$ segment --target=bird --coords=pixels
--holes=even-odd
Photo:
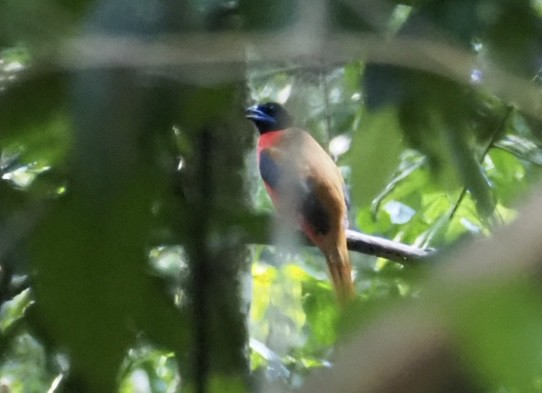
[[[351,265],[347,249],[346,230],[348,226],[347,211],[350,205],[344,181],[338,167],[329,155],[307,131],[293,126],[293,118],[280,103],[269,102],[252,106],[245,111],[246,118],[253,122],[259,133],[257,148],[257,164],[266,189],[272,201],[278,216],[288,222],[299,227],[308,239],[319,248],[325,257],[337,299],[343,305],[349,303],[355,296]]]

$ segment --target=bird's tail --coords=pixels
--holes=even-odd
[[[346,243],[346,237],[337,242],[333,242],[328,249],[325,245],[322,250],[326,258],[328,267],[338,301],[343,305],[354,298],[355,294],[355,291],[352,279],[351,266]]]

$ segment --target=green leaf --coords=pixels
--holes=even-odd
[[[58,205],[53,214],[42,222],[32,240],[31,256],[37,279],[35,289],[41,320],[51,337],[68,351],[74,372],[83,377],[92,391],[104,391],[111,388],[115,382],[118,368],[127,350],[134,342],[136,333],[140,328],[154,341],[179,351],[186,344],[187,332],[183,328],[186,322],[147,271],[144,245],[150,219],[149,198],[153,193],[151,183],[140,170],[138,179],[132,179],[129,186],[121,194],[103,204],[98,211],[89,208],[86,198],[72,193],[70,200]],[[124,206],[132,206],[128,211]],[[159,319],[162,323],[154,324]]]
[[[542,165],[542,149],[530,139],[516,135],[507,135],[495,143],[495,146],[509,152],[519,158],[533,163],[538,165]]]
[[[386,187],[398,163],[402,147],[402,139],[399,129],[399,125],[396,111],[389,109],[374,112],[367,112],[362,118],[362,124],[353,137],[353,145],[350,156],[352,163],[352,195],[355,203],[359,206],[366,206]]]
[[[239,0],[239,10],[245,18],[244,28],[251,30],[268,30],[280,28],[292,24],[299,15],[298,3],[292,0],[282,0],[264,3],[256,2],[249,0]]]
[[[366,31],[370,31],[374,29],[375,25],[379,22],[383,23],[387,19],[383,16],[379,21],[375,21],[374,18],[370,18],[365,12],[362,12],[363,8],[357,5],[353,2],[347,2],[334,0],[329,2],[329,6],[331,14],[332,27],[339,30],[349,30],[361,32]],[[383,7],[382,4],[380,10],[385,9],[390,15],[393,7]]]
[[[495,389],[500,386],[519,391],[534,391],[535,382],[542,369],[542,340],[539,327],[542,326],[542,304],[538,284],[523,280],[513,280],[506,282],[478,283],[475,287],[449,299],[448,317],[446,318],[453,328],[459,345],[469,365],[484,381]]]
[[[314,351],[318,353],[327,347],[332,345],[336,342],[337,338],[336,328],[339,316],[335,296],[330,285],[314,278],[309,278],[304,281],[303,286],[304,297],[303,308],[306,314],[307,322],[306,330],[308,331],[307,336],[308,340],[306,344],[304,353],[305,355]]]
[[[12,299],[3,303],[0,308],[0,333],[5,334],[6,330],[9,329],[12,324],[18,320],[24,317],[25,310],[31,305],[32,301],[31,293],[30,289],[26,289]]]
[[[467,189],[472,195],[477,204],[477,208],[483,217],[487,217],[492,214],[495,208],[495,201],[490,189],[490,185],[481,165],[467,142],[468,135],[465,129],[459,127],[466,127],[466,125],[459,125],[455,124],[451,127],[446,127],[444,132],[452,160],[455,167],[459,174],[462,178]]]
[[[397,188],[403,183],[413,183],[411,175],[415,173],[414,177],[417,173],[420,167],[425,164],[425,158],[411,150],[406,150],[401,154],[400,163],[392,179],[388,183],[383,191],[374,199],[373,198],[371,209],[374,217],[377,214],[383,200],[388,196],[393,193],[395,198],[400,198]],[[416,187],[416,191],[418,191],[419,187]]]
[[[66,129],[65,120],[60,116],[68,105],[67,98],[67,82],[70,74],[62,73],[53,73],[51,74],[43,74],[35,77],[24,75],[0,95],[0,136],[0,140],[4,143],[12,142],[14,137],[19,137],[27,132],[31,132],[35,135],[31,139],[40,138],[39,133],[44,124],[54,124],[61,125],[61,131]],[[46,134],[53,133],[51,128]]]
[[[494,192],[498,199],[500,204],[510,207],[515,206],[518,198],[526,193],[528,186],[526,180],[527,170],[523,162],[519,160],[516,156],[506,151],[497,149],[493,149],[489,152],[487,170],[488,177],[494,186]]]

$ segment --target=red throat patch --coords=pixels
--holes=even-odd
[[[267,132],[260,136],[258,140],[257,150],[258,158],[261,151],[267,148],[272,147],[277,143],[282,136],[283,132],[283,130],[279,130],[275,131]]]

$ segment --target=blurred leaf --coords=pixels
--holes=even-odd
[[[445,130],[446,135],[453,162],[454,162],[458,171],[462,177],[466,188],[477,202],[476,206],[482,216],[487,217],[492,214],[495,208],[495,201],[494,197],[491,193],[489,182],[483,169],[467,142],[467,136],[464,129],[457,127]]]
[[[425,1],[417,2],[415,10],[412,15],[406,22],[401,29],[400,34],[424,37],[424,36],[439,39],[451,39],[456,42],[460,43],[463,47],[470,47],[474,38],[479,36],[481,29],[480,15],[479,8],[484,1],[478,0],[440,0],[438,1]]]
[[[536,13],[533,7],[533,2],[524,0],[520,1],[511,1],[502,0],[484,4],[484,12],[485,34],[482,38],[486,38],[490,56],[514,72],[529,78],[538,73],[540,68],[540,57],[542,53],[542,17]]]
[[[7,149],[16,149],[20,150],[19,157],[20,160],[32,166],[40,168],[54,166],[61,166],[66,157],[71,147],[72,137],[72,125],[65,113],[51,113],[51,117],[47,120],[39,124],[29,124],[17,134],[5,135],[3,142]]]
[[[246,385],[240,376],[230,375],[225,375],[223,376],[215,376],[211,378],[209,386],[209,393],[242,393],[247,392]]]
[[[335,297],[329,282],[324,282],[309,277],[303,284],[304,296],[303,308],[306,314],[307,322],[306,328],[308,340],[306,344],[304,353],[322,354],[327,348],[335,343],[337,339],[337,333],[336,329],[339,315]]]
[[[542,323],[542,305],[537,285],[525,280],[513,280],[504,284],[499,282],[480,284],[468,291],[463,291],[459,298],[455,295],[452,301],[447,301],[449,314],[447,320],[453,328],[459,344],[470,365],[483,380],[484,384],[488,384],[495,389],[500,386],[519,391],[534,391],[535,376],[540,375],[542,364],[540,356],[542,352],[542,341],[539,328]]]
[[[332,0],[334,1],[330,1],[330,9],[333,23],[332,26],[336,29],[340,29],[358,31],[369,31],[373,30],[374,22],[372,24],[367,16],[364,19],[364,15],[361,11],[362,7],[353,2]]]
[[[215,375],[209,378],[208,393],[246,393],[245,381],[243,381],[241,377],[233,375]],[[195,393],[199,390],[191,385],[183,385],[183,392],[190,393]]]
[[[239,0],[239,10],[244,19],[244,28],[250,30],[269,30],[283,28],[293,23],[300,15],[297,2],[290,0],[281,0],[265,3],[256,2],[249,0]]]
[[[5,0],[2,5],[2,11],[0,14],[0,36],[10,46],[19,44],[22,42],[29,47],[42,54],[58,45],[58,39],[72,26],[73,18],[65,9],[54,2],[50,1],[29,0],[25,1],[9,0]],[[81,0],[77,0],[72,3],[77,4]]]
[[[394,110],[387,110],[376,113],[366,113],[361,126],[354,137],[351,155],[353,175],[353,197],[356,204],[360,206],[368,205],[379,192],[384,189],[397,165],[402,146],[397,115]]]
[[[1,131],[0,140],[6,144],[7,138],[11,138],[12,144],[15,137],[19,138],[29,132],[33,132],[31,139],[44,138],[41,127],[46,124],[60,126],[59,131],[51,127],[45,135],[58,135],[66,130],[66,120],[63,116],[68,105],[67,100],[67,81],[70,75],[62,73],[54,73],[37,76],[23,75],[19,80],[0,95],[0,127]]]
[[[168,96],[164,93],[159,101],[153,94],[158,91],[138,85],[131,72],[124,70],[93,70],[79,73],[71,81],[74,133],[70,171],[71,183],[66,197],[54,202],[31,236],[28,254],[31,261],[37,307],[36,315],[46,335],[55,346],[63,348],[70,360],[70,375],[66,384],[74,389],[96,392],[112,391],[117,384],[118,369],[130,346],[135,345],[136,334],[143,334],[154,343],[181,354],[186,351],[188,334],[185,317],[168,298],[159,281],[148,273],[148,244],[150,228],[153,221],[152,204],[166,188],[164,175],[149,158],[154,144],[153,131],[160,129],[171,119],[167,109]],[[147,99],[153,102],[152,110],[142,111]]]
[[[134,339],[132,329],[124,323],[129,320],[138,327],[143,328],[150,337],[160,343],[176,342],[177,349],[185,341],[186,333],[182,328],[184,321],[168,303],[154,281],[145,271],[145,254],[142,248],[148,223],[148,196],[153,195],[143,182],[145,178],[132,181],[132,188],[128,188],[125,195],[107,205],[102,205],[101,212],[90,209],[86,202],[74,196],[42,224],[33,241],[32,256],[37,281],[35,287],[41,317],[49,332],[56,342],[66,347],[73,362],[73,371],[84,377],[91,391],[102,391],[116,380],[118,366]],[[164,323],[151,328],[149,320],[160,320]],[[131,205],[130,212],[121,207]],[[76,218],[79,225],[74,227],[73,223]]]

